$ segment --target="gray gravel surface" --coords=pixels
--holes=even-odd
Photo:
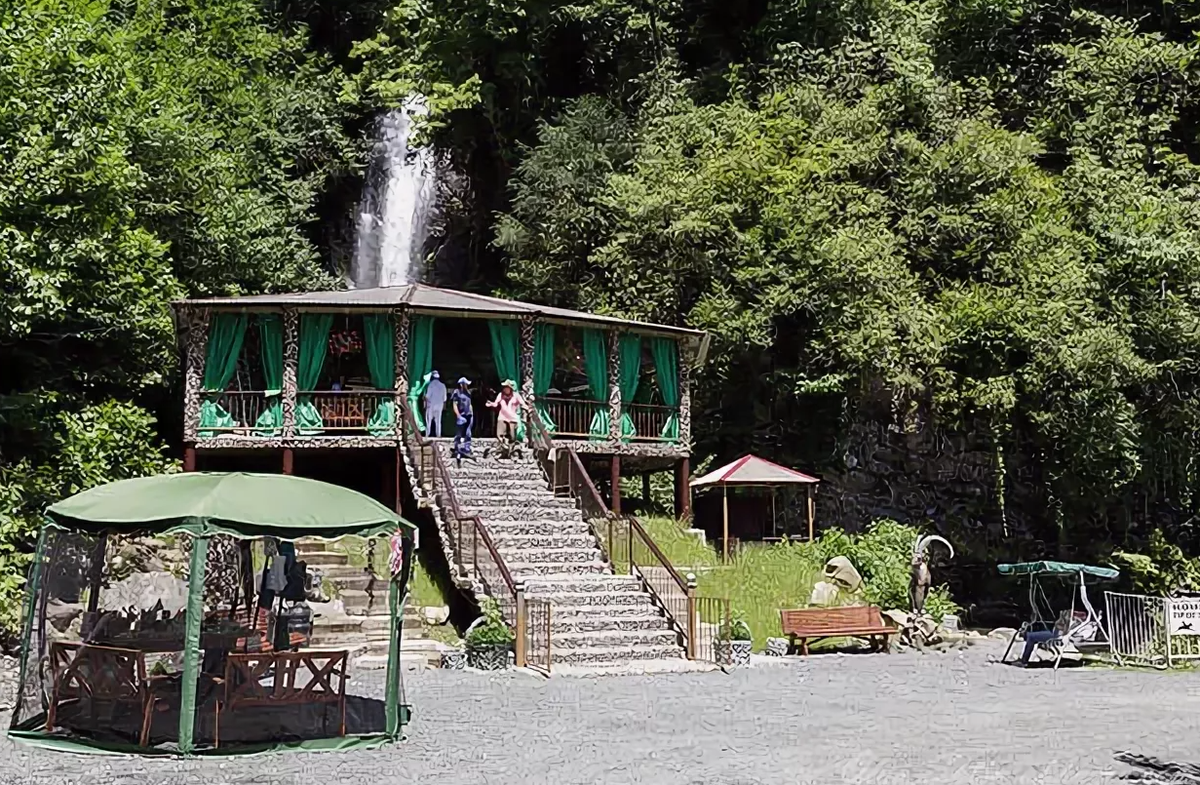
[[[94,785],[256,784],[261,785],[373,785],[639,783],[734,785],[789,783],[1093,783],[1120,780],[1132,771],[1112,757],[1119,750],[1169,761],[1200,763],[1200,674],[1078,669],[1023,671],[985,661],[997,649],[990,644],[948,654],[816,656],[749,668],[729,675],[718,672],[546,680],[531,674],[434,671],[407,675],[406,689],[416,715],[407,741],[389,749],[371,752],[286,754],[217,760],[158,760],[51,753],[0,741],[0,782],[4,785],[87,783]]]

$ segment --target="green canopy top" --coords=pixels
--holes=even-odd
[[[55,503],[46,511],[54,522],[71,528],[97,532],[103,530],[151,530],[162,533],[187,532],[196,535],[221,533],[247,537],[272,536],[287,539],[314,537],[331,539],[346,535],[369,536],[390,533],[402,527],[411,531],[416,528],[384,505],[356,491],[320,481],[278,474],[194,472],[154,476],[120,481],[93,488]]]
[[[1002,564],[998,565],[999,572],[1004,575],[1020,576],[1024,575],[1043,576],[1073,576],[1081,573],[1102,579],[1112,580],[1119,577],[1119,570],[1111,568],[1055,561],[1039,561],[1010,564]]]

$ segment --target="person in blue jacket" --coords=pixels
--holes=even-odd
[[[456,432],[453,447],[453,455],[459,466],[463,457],[471,458],[471,431],[473,423],[473,410],[469,387],[470,381],[465,377],[460,377],[457,383],[457,387],[450,396],[450,400],[455,418]]]

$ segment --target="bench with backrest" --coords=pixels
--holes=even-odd
[[[228,655],[224,676],[216,680],[224,689],[223,696],[218,702],[215,713],[214,744],[219,747],[221,716],[245,706],[297,706],[316,703],[337,705],[340,719],[340,736],[346,735],[346,708],[345,693],[349,652],[345,650],[304,649],[290,652],[272,652]],[[273,679],[271,686],[261,683],[269,676]]]
[[[86,704],[94,716],[97,702],[110,702],[116,704],[128,704],[137,708],[141,716],[141,723],[138,744],[143,747],[148,745],[152,718],[156,702],[155,687],[169,677],[148,676],[143,651],[73,642],[58,641],[51,643],[49,664],[52,676],[52,685],[45,730],[52,731],[56,726],[60,707],[69,701]]]
[[[887,651],[888,636],[896,633],[896,628],[886,623],[879,608],[874,606],[854,606],[846,607],[781,610],[781,625],[783,633],[788,636],[792,650],[799,639],[802,654],[807,655],[809,651],[809,642],[823,639],[845,637],[869,639],[875,648]]]

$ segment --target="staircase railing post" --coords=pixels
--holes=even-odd
[[[697,585],[695,573],[688,573],[686,577],[687,583],[687,658],[695,661],[697,652],[697,628],[696,589]]]
[[[627,527],[628,548],[629,568],[629,574],[632,575],[634,566],[634,534],[632,518],[626,519]]]
[[[515,584],[516,622],[515,639],[515,653],[516,667],[526,667],[527,620],[526,615],[525,584],[524,579],[518,579]]]

